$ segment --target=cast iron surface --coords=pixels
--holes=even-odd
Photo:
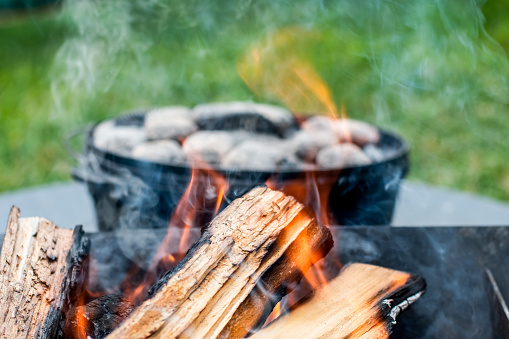
[[[225,195],[225,202],[228,203],[241,196],[254,187],[270,180],[283,190],[285,186],[304,187],[309,183],[309,178],[316,178],[317,191],[331,191],[327,202],[330,207],[330,216],[337,224],[348,225],[388,225],[391,221],[400,181],[406,176],[409,167],[408,158],[408,145],[399,137],[389,132],[380,130],[381,136],[378,147],[392,151],[386,160],[370,165],[330,170],[298,171],[277,171],[240,170],[213,168],[229,182],[229,188]],[[187,166],[168,165],[139,160],[98,149],[93,142],[94,127],[87,132],[84,151],[86,163],[73,170],[73,178],[87,183],[97,211],[99,228],[104,231],[120,228],[129,228],[119,218],[126,215],[125,209],[130,210],[134,205],[141,214],[127,218],[133,223],[148,228],[166,227],[167,222],[188,186],[191,177],[192,169]],[[115,120],[117,125],[127,125],[142,126],[144,119],[144,111],[126,115]],[[210,181],[209,174],[204,173],[195,180]]]
[[[509,228],[503,227],[431,228],[390,228],[363,227],[337,229],[334,233],[339,240],[334,249],[342,262],[355,261],[370,263],[410,272],[425,278],[427,285],[427,292],[398,319],[398,323],[394,328],[393,338],[499,338],[502,330],[497,319],[493,317],[494,297],[492,288],[485,274],[485,268],[489,268],[498,282],[502,294],[507,298],[509,291],[509,276],[505,257],[509,254]]]

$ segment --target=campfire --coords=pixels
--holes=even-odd
[[[509,252],[509,227],[426,227],[431,215],[444,224],[465,212],[496,214],[495,204],[469,204],[458,195],[412,184],[402,186],[411,196],[398,205],[398,221],[391,223],[396,199],[409,169],[409,146],[393,127],[415,145],[416,178],[431,184],[478,191],[505,198],[504,158],[496,145],[505,145],[501,117],[507,102],[507,57],[498,43],[503,33],[485,2],[393,1],[166,2],[136,1],[66,1],[41,13],[31,11],[24,20],[33,28],[28,30],[15,13],[3,30],[7,33],[6,84],[5,133],[8,139],[3,151],[10,173],[4,179],[8,189],[65,178],[66,166],[58,139],[78,125],[94,122],[73,135],[81,138],[83,149],[75,153],[76,140],[67,144],[77,163],[71,175],[89,189],[97,221],[82,227],[68,222],[68,217],[90,221],[88,209],[78,216],[60,202],[81,206],[82,187],[70,182],[61,186],[67,190],[56,199],[60,186],[3,195],[21,205],[11,209],[0,255],[0,335],[4,338],[395,338],[509,338],[509,278],[504,254]],[[48,208],[48,214],[30,215],[20,196],[35,200],[37,208]],[[62,218],[57,225],[46,218],[55,205]],[[423,208],[421,197],[431,190],[426,200],[436,202]],[[423,227],[390,227],[410,221]],[[38,204],[42,195],[53,205]],[[484,225],[496,218],[479,218]]]
[[[311,212],[294,198],[266,187],[258,187],[232,202],[207,225],[182,260],[152,283],[147,295],[141,295],[92,295],[88,288],[94,267],[88,256],[90,242],[78,226],[74,231],[59,228],[44,218],[19,218],[19,210],[13,207],[1,255],[2,275],[2,298],[9,301],[4,310],[3,334],[9,337],[130,338],[168,337],[219,338],[243,338],[247,336],[277,338],[283,333],[307,333],[308,338],[330,337],[380,338],[388,336],[397,316],[420,297],[425,288],[424,280],[408,273],[363,264],[346,265],[337,276],[329,276],[333,270],[315,266],[333,247],[332,235],[328,228],[318,223]],[[289,301],[283,309],[279,303],[283,297],[292,291],[305,296]],[[330,313],[325,323],[312,318]],[[164,241],[159,250],[173,252]],[[308,289],[299,285],[300,280],[306,281]],[[270,314],[279,308],[279,312],[267,321]],[[343,266],[336,260],[335,270]],[[187,241],[182,232],[180,240]]]
[[[86,338],[276,338],[289,336],[308,337],[388,338],[399,315],[425,292],[425,281],[417,275],[379,266],[341,261],[334,248],[337,238],[328,226],[336,224],[351,225],[386,225],[390,222],[400,181],[408,171],[407,146],[400,137],[362,121],[346,118],[346,109],[336,110],[323,84],[310,69],[300,65],[295,74],[314,94],[326,106],[322,114],[305,116],[274,105],[250,102],[206,103],[194,107],[172,106],[147,109],[102,122],[87,131],[84,153],[73,176],[87,183],[95,203],[100,231],[111,231],[103,239],[85,236],[79,226],[73,231],[59,228],[43,218],[19,218],[19,210],[13,207],[0,260],[2,267],[2,298],[9,303],[4,312],[3,334],[10,337]],[[239,73],[250,87],[259,79],[239,63]],[[120,249],[105,256],[99,253],[115,247]],[[111,267],[104,269],[103,260],[111,262]]]
[[[86,132],[84,153],[72,175],[86,183],[94,200],[100,230],[114,232],[85,235],[79,226],[73,231],[59,228],[44,218],[19,218],[20,211],[13,207],[1,255],[1,297],[8,302],[3,314],[2,332],[6,337],[87,338],[276,338],[284,337],[329,338],[389,338],[401,314],[422,296],[426,289],[424,278],[406,271],[342,259],[337,249],[342,238],[333,225],[389,225],[400,181],[408,172],[407,145],[399,136],[365,122],[348,118],[344,107],[336,109],[327,88],[311,67],[295,59],[285,64],[285,71],[274,70],[275,83],[266,84],[256,68],[262,57],[256,46],[248,56],[255,62],[238,62],[238,73],[254,92],[260,87],[280,93],[285,83],[297,83],[299,97],[319,102],[317,114],[302,114],[294,105],[294,90],[284,91],[281,101],[292,111],[278,106],[247,101],[207,103],[191,107],[171,106],[146,109],[101,122]]]
[[[21,218],[17,207],[11,211],[0,259],[0,296],[7,306],[3,310],[2,334],[7,337],[87,338],[278,338],[282,337],[329,338],[387,338],[404,327],[404,338],[428,333],[429,313],[444,309],[460,310],[466,306],[450,296],[437,301],[437,292],[452,285],[482,286],[478,274],[464,274],[439,260],[427,261],[427,255],[443,255],[430,234],[400,233],[388,227],[335,226],[338,220],[346,221],[348,216],[358,216],[357,223],[370,219],[370,213],[388,216],[376,221],[384,225],[390,217],[399,181],[406,171],[406,144],[397,136],[364,122],[325,116],[301,118],[279,107],[246,102],[201,105],[193,108],[177,107],[156,108],[101,123],[89,131],[81,175],[95,196],[98,216],[104,232],[85,234],[79,226],[72,230],[59,228],[45,218]],[[427,290],[423,277],[432,282],[427,293],[435,303],[433,308],[419,300]],[[324,162],[334,166],[322,166],[319,159],[322,151],[340,150]],[[448,325],[439,323],[434,330],[441,334],[448,333]],[[401,314],[409,310],[410,321],[401,325]],[[471,259],[462,252],[460,261],[473,266]],[[425,270],[431,263],[436,272],[432,274]],[[447,234],[437,239],[457,239]],[[406,265],[420,257],[420,264]],[[321,138],[333,140],[332,144],[323,143]],[[284,162],[272,161],[274,154]],[[450,282],[437,281],[444,275]],[[490,274],[494,291],[498,288]],[[471,298],[486,299],[484,294]]]

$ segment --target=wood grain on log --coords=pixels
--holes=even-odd
[[[0,301],[2,305],[0,309],[0,337],[5,338],[57,338],[62,336],[64,315],[75,302],[83,283],[84,260],[90,244],[81,227],[76,227],[75,230],[59,228],[45,218],[19,218],[19,208],[13,207],[10,214],[0,257]]]
[[[267,270],[260,280],[256,288],[252,290],[249,296],[239,307],[230,321],[220,334],[219,338],[243,338],[263,325],[277,303],[296,286],[302,277],[306,270],[327,254],[334,244],[329,229],[324,227],[309,227],[298,236],[296,240],[288,248],[278,261]]]
[[[293,198],[267,188],[258,187],[232,203],[213,220],[198,242],[192,247],[182,262],[164,276],[151,290],[153,297],[137,308],[108,338],[189,338],[216,338],[228,328],[230,321],[242,323],[250,314],[242,309],[256,285],[274,280],[276,285],[271,289],[278,292],[273,296],[280,299],[285,286],[282,282],[287,274],[284,270],[271,273],[282,275],[279,282],[265,274],[273,267],[290,267],[281,263],[299,255],[293,254],[282,259],[299,237],[310,238],[309,234],[316,236],[320,235],[320,240],[315,240],[313,246],[322,245],[319,257],[326,255],[332,244],[332,239],[329,231],[316,223],[300,203]],[[254,308],[255,320],[247,320],[254,324],[265,321],[266,306]],[[293,281],[301,276],[291,268],[289,276]],[[303,266],[312,266],[312,260]]]
[[[352,264],[345,267],[341,272],[339,276],[317,290],[313,296],[294,308],[288,313],[279,317],[268,326],[251,336],[252,339],[299,338],[345,338],[358,339],[389,338],[390,328],[396,316],[413,302],[418,299],[425,289],[425,283],[421,278],[402,272],[365,264]]]

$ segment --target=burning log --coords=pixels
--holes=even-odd
[[[425,283],[422,278],[402,272],[365,264],[351,264],[342,270],[341,274],[326,285],[317,290],[315,294],[296,306],[288,313],[279,317],[268,326],[250,337],[254,339],[263,338],[301,338],[304,333],[306,338],[389,338],[390,328],[395,322],[396,317],[423,294],[425,289]]]
[[[79,225],[73,230],[59,228],[45,218],[19,218],[20,209],[13,207],[10,214],[0,257],[0,300],[2,304],[0,311],[0,336],[4,338],[57,338],[62,336],[64,316],[78,300],[85,277],[82,273],[87,271],[84,265],[84,259],[89,249],[90,242],[84,235],[83,229]]]
[[[302,277],[304,271],[321,259],[329,250],[333,244],[329,229],[321,226],[314,228],[309,228],[300,234],[297,238],[286,250],[284,254],[262,277],[257,285],[258,288],[252,290],[249,296],[240,306],[233,316],[232,319],[222,331],[219,337],[224,338],[243,338],[251,332],[257,329],[263,325],[275,306],[283,296],[289,293]]]
[[[68,315],[64,332],[66,338],[84,339],[91,338],[96,339],[105,337],[109,334],[132,312],[134,305],[120,295],[111,294],[105,295],[86,304],[75,308],[72,314]]]
[[[206,338],[227,337],[244,337],[252,327],[264,321],[272,308],[287,291],[289,287],[297,283],[308,268],[327,253],[332,246],[331,234],[326,228],[317,224],[300,203],[293,198],[267,188],[259,187],[233,202],[213,220],[200,239],[190,250],[184,260],[152,287],[153,297],[141,304],[108,338],[140,338],[157,337],[166,338],[187,337]],[[311,240],[305,260],[298,262],[303,256],[298,248],[307,248],[299,242]],[[272,299],[261,297],[255,292],[257,286],[272,293]]]

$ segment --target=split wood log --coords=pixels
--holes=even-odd
[[[47,219],[41,218],[19,218],[20,210],[14,206],[10,214],[0,257],[0,301],[2,305],[0,309],[0,338],[60,338],[63,334],[64,316],[76,302],[84,282],[85,276],[83,272],[87,271],[85,259],[90,246],[89,240],[85,237],[81,226],[77,226],[74,230],[59,228]]]
[[[308,268],[332,248],[332,238],[329,230],[318,224],[294,198],[264,187],[258,187],[233,202],[213,220],[200,239],[190,250],[184,260],[151,288],[152,297],[137,308],[108,338],[203,338],[232,337],[242,337],[248,334],[251,326],[264,322],[274,304],[278,302],[289,286],[297,283]],[[314,239],[309,248],[312,259],[308,258],[301,263],[296,262],[301,256],[298,250],[299,240],[310,239]],[[272,298],[258,298],[249,301],[256,287],[273,292]]]
[[[301,338],[356,338],[369,339],[389,338],[391,327],[395,322],[396,317],[423,294],[425,289],[425,283],[422,278],[403,272],[365,264],[352,264],[345,267],[337,277],[324,286],[320,287],[313,295],[291,309],[289,313],[282,315],[266,327],[249,338],[252,339]]]
[[[244,338],[250,333],[257,330],[263,325],[275,306],[284,296],[292,291],[301,279],[304,273],[319,260],[326,255],[333,245],[333,241],[328,228],[324,227],[308,228],[298,236],[294,242],[289,246],[279,260],[267,270],[250,294],[239,307],[221,333],[219,338]]]

